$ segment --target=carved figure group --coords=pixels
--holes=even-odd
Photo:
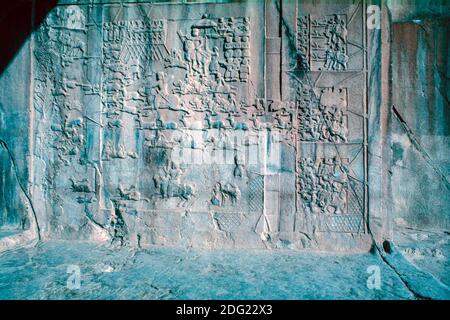
[[[154,183],[157,190],[159,194],[162,199],[167,199],[172,197],[176,197],[180,198],[180,203],[179,201],[178,206],[185,206],[190,199],[194,196],[195,190],[193,185],[185,183],[180,183],[180,177],[183,173],[177,164],[172,161],[170,161],[158,174],[153,177]]]
[[[347,203],[348,181],[347,169],[338,156],[333,158],[326,158],[315,160],[308,158],[304,158],[300,160],[298,165],[299,169],[298,176],[298,190],[304,209],[307,214],[320,214],[324,215],[335,214],[345,214],[347,211]]]
[[[348,33],[346,19],[344,15],[335,14],[330,17],[314,17],[306,16],[297,18],[298,31],[297,32],[297,40],[298,66],[301,69],[312,69],[339,71],[347,69],[348,65],[349,57],[347,53],[347,35]]]
[[[347,33],[348,33],[345,20],[341,17],[335,13],[327,22],[324,34],[327,39],[327,47],[325,55],[325,59],[324,68],[328,70],[333,70],[338,71],[347,69],[348,57],[346,53]]]
[[[320,97],[316,96],[314,91],[311,89],[300,89],[298,95],[298,121],[299,139],[302,141],[316,141],[342,143],[347,141],[347,131],[346,118],[342,109],[342,106],[334,105],[322,105]]]
[[[213,188],[211,202],[211,204],[222,207],[229,203],[232,205],[236,205],[240,198],[241,193],[239,189],[235,184],[231,183],[225,183],[217,182]]]

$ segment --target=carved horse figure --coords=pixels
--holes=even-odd
[[[172,197],[176,197],[180,198],[180,202],[176,205],[179,207],[182,206],[183,208],[187,204],[190,199],[195,196],[195,190],[193,185],[186,183],[177,183],[171,180],[168,175],[157,175],[153,178],[154,180],[155,186],[158,191],[162,199],[168,199]]]
[[[178,207],[182,206],[183,208],[194,195],[195,197],[195,190],[193,186],[189,184],[185,183],[175,185],[175,187],[172,194],[174,197],[179,197],[180,201],[177,205]]]

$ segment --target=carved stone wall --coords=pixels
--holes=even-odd
[[[283,78],[282,89],[283,97],[293,97],[296,102],[295,150],[296,158],[295,174],[296,188],[296,212],[283,212],[291,217],[288,224],[284,226],[287,233],[292,223],[294,232],[307,235],[314,234],[316,241],[327,246],[331,238],[337,247],[351,245],[358,241],[364,242],[370,232],[368,228],[369,210],[369,163],[368,152],[369,138],[368,134],[369,118],[369,101],[376,98],[368,95],[368,86],[377,87],[374,81],[369,79],[373,66],[380,62],[371,55],[376,43],[370,30],[366,28],[366,13],[364,3],[344,4],[319,4],[300,1],[295,5],[283,5],[283,14],[287,27],[283,40]],[[377,192],[375,182],[373,192]]]
[[[370,216],[369,145],[369,125],[378,123],[380,119],[369,117],[371,103],[368,88],[379,84],[369,65],[378,61],[379,32],[366,30],[366,4],[362,2],[335,5],[290,1],[245,2],[185,4],[135,3],[75,4],[65,1],[53,9],[32,37],[33,164],[32,195],[44,238],[81,239],[108,241],[118,245],[176,245],[219,248],[243,247],[250,248],[280,247],[337,250],[368,249],[371,242],[368,226]]]
[[[32,115],[30,111],[30,98],[31,94],[29,86],[31,77],[31,53],[30,48],[31,42],[27,37],[31,29],[32,3],[23,3],[18,4],[4,3],[0,20],[0,26],[3,31],[0,34],[0,42],[3,48],[0,57],[0,237],[29,229],[32,218],[30,203],[28,199],[32,168],[30,150],[32,142],[32,131],[29,126]],[[41,16],[37,12],[36,21]],[[20,8],[20,13],[13,10]]]

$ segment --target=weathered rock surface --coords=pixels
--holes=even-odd
[[[211,248],[296,248],[351,252],[368,251],[374,241],[392,240],[394,218],[401,218],[414,227],[448,227],[448,190],[433,183],[435,179],[448,189],[446,147],[448,135],[445,65],[446,32],[429,46],[430,34],[421,34],[421,25],[413,30],[390,26],[388,8],[395,22],[420,17],[421,6],[415,10],[381,6],[381,11],[366,10],[369,4],[346,2],[287,1],[203,3],[196,4],[100,1],[61,1],[40,21],[35,23],[33,32],[0,76],[1,180],[0,227],[4,230],[30,230],[26,237],[9,238],[3,242],[13,244],[29,238],[86,240],[138,247],[153,245]],[[413,32],[420,37],[417,48],[402,49]],[[399,168],[417,165],[423,174],[419,178]],[[409,88],[421,89],[422,101],[412,95],[402,99]],[[373,24],[372,13],[381,14],[381,25]],[[446,31],[444,24],[433,25],[431,30]],[[390,49],[390,28],[396,43]],[[415,112],[406,112],[405,105],[414,105]],[[414,69],[407,61],[418,60]],[[426,79],[428,87],[419,87]],[[436,11],[442,17],[445,9]]]
[[[22,67],[33,72],[21,87],[30,89],[23,98],[28,99],[29,111],[17,109],[29,124],[25,133],[29,138],[23,148],[31,153],[27,169],[31,175],[24,177],[33,205],[33,224],[42,238],[107,241],[122,245],[144,246],[150,244],[221,248],[313,248],[329,250],[368,250],[372,241],[368,231],[369,208],[368,167],[368,102],[373,104],[367,90],[369,83],[369,59],[377,64],[378,37],[367,38],[365,8],[356,4],[318,5],[290,2],[284,4],[256,2],[184,5],[180,4],[73,4],[66,0],[54,8],[36,30],[23,53],[29,64]]]
[[[190,298],[449,299],[448,261],[449,199],[448,17],[449,5],[413,2],[409,5],[352,1],[200,1],[196,3],[115,0],[41,1],[42,8],[26,5],[24,26],[11,25],[11,41],[0,63],[0,252],[8,250],[0,256],[0,299],[23,298]],[[74,291],[67,286],[67,267],[82,271],[82,286]],[[368,269],[382,271],[382,289],[368,289]],[[236,250],[207,252],[205,248]],[[338,255],[334,252],[351,252],[353,256]],[[279,249],[276,253],[252,249]],[[302,253],[282,249],[305,249]]]

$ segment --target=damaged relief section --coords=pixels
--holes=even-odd
[[[380,154],[380,74],[380,39],[379,30],[366,30],[366,3],[325,5],[291,1],[279,5],[270,1],[211,4],[72,4],[68,0],[53,9],[31,37],[31,151],[30,202],[43,239],[88,240],[140,247],[154,245],[212,248],[299,248],[336,251],[369,250],[374,236],[377,241],[384,237],[384,218],[381,208],[380,164],[371,164],[369,148]],[[373,235],[370,229],[371,218],[375,222]]]

